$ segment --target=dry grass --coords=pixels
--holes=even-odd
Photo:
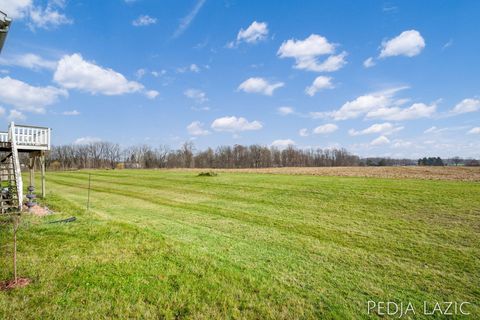
[[[445,180],[468,181],[480,181],[480,167],[284,167],[282,168],[269,168],[247,169],[215,169],[211,171],[220,172],[260,173],[275,174],[313,175],[317,176],[334,176],[357,177],[390,178],[399,178],[433,180]],[[199,169],[184,169],[186,170],[199,171]]]

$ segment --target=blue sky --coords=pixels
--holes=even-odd
[[[290,1],[222,1],[218,0],[152,1],[143,0],[75,1],[0,0],[0,8],[14,20],[0,59],[0,113],[5,129],[9,121],[52,127],[54,144],[75,143],[102,140],[117,142],[124,146],[142,143],[175,147],[188,140],[193,140],[198,149],[226,144],[295,145],[299,147],[343,147],[362,156],[418,157],[423,156],[451,156],[480,157],[480,19],[480,1],[304,1],[300,3]]]

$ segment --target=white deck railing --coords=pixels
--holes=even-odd
[[[22,150],[50,150],[51,143],[50,138],[50,128],[33,126],[20,125],[16,125],[12,122],[9,127],[9,132],[0,132],[0,142],[12,142],[11,138],[13,134],[15,139],[17,149]]]

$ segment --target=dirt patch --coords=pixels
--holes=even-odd
[[[0,284],[0,291],[4,291],[13,289],[18,288],[24,287],[31,283],[31,279],[27,278],[20,278],[22,277],[16,279],[16,281],[12,279],[13,280],[1,281]]]
[[[391,178],[425,179],[430,180],[446,180],[469,181],[480,181],[480,167],[431,167],[413,166],[411,167],[294,167],[272,168],[246,169],[217,169],[211,170],[217,172],[232,172],[255,173],[278,174],[308,175],[325,176],[360,177]],[[202,169],[185,169],[197,172]]]
[[[48,207],[44,207],[37,204],[37,205],[34,206],[30,208],[24,206],[24,209],[25,211],[37,216],[45,216],[51,214],[52,212]]]

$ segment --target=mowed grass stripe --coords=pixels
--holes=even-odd
[[[436,251],[437,253],[439,248],[437,248],[433,247],[432,250],[428,250],[432,252],[431,253],[435,254]],[[139,198],[149,201],[151,200],[147,198],[147,199],[141,197]],[[343,234],[346,232],[342,231],[341,234]],[[184,209],[187,209],[185,206]],[[368,244],[371,245],[372,245],[372,243]],[[425,251],[424,249],[421,251]],[[329,230],[330,232],[332,231],[330,230]],[[325,240],[327,239],[322,239]],[[395,249],[397,248],[392,248]],[[122,195],[124,195],[123,193]],[[442,249],[444,249],[443,247]],[[396,251],[398,251],[397,249]],[[424,243],[423,244],[424,246]]]
[[[372,216],[384,215],[389,213],[398,216],[399,210],[403,210],[403,207],[397,207],[392,204],[387,193],[386,197],[389,205],[394,208],[385,209],[385,202],[381,201],[377,201],[376,206],[380,208],[381,212],[373,210],[371,205],[369,210],[363,210],[362,206],[357,206],[350,200],[344,199],[344,206],[349,208],[349,215],[342,215],[337,213],[344,211],[342,207],[329,201],[310,199],[318,204],[313,210],[302,205],[306,202],[301,194],[295,194],[295,198],[300,198],[300,201],[287,201],[283,203],[281,199],[276,199],[275,203],[265,203],[269,215],[272,219],[272,213],[275,213],[274,218],[278,218],[281,214],[286,212],[288,221],[295,220],[295,215],[291,214],[293,212],[308,214],[308,216],[298,220],[303,221],[328,224],[328,217],[321,212],[327,212],[335,217],[335,223],[339,226],[346,224],[354,217],[365,220],[369,220],[367,234],[373,229],[375,229],[377,219],[372,219]],[[146,188],[144,184],[124,183],[113,181],[106,181],[108,187],[114,186],[127,185],[141,191],[143,193],[159,197],[168,197],[171,195],[188,194],[188,189],[176,190],[170,186],[159,186],[155,185],[150,188]],[[258,211],[256,206],[251,204],[245,205],[249,201],[254,202],[256,197],[254,193],[248,198],[239,198],[230,196],[233,192],[227,189],[228,196],[215,190],[208,192],[206,200],[210,200],[215,194],[211,194],[210,192],[216,192],[216,200],[218,203],[220,198],[226,201],[219,204],[224,207],[229,204],[248,212],[252,207],[255,214]],[[393,229],[405,229],[409,231],[415,231],[416,224],[421,223],[420,228],[424,228],[428,223],[435,233],[436,224],[432,225],[430,220],[434,218],[440,214],[435,214],[431,217],[418,215],[414,215],[417,219],[412,219],[408,217],[407,224],[401,225],[395,224]],[[472,228],[479,225],[468,223],[451,223],[451,228],[457,228],[463,230],[463,228]],[[451,210],[443,219],[457,220]],[[430,204],[426,203],[419,206],[416,210],[423,209]],[[362,232],[361,227],[363,226],[357,224],[355,232]],[[385,229],[387,222],[381,220],[381,228]],[[209,187],[204,187],[201,192],[204,195]],[[288,199],[290,194],[286,194],[281,197]],[[472,211],[471,219],[475,218],[474,212]],[[196,201],[188,201],[188,195],[186,198],[189,204]],[[338,219],[343,219],[342,223],[338,223]],[[437,209],[431,210],[429,207],[429,213]],[[257,197],[262,197],[265,195],[261,194]],[[195,199],[195,197],[191,196],[189,197]],[[197,191],[196,195],[200,195]]]
[[[183,318],[368,318],[364,310],[368,299],[422,302],[442,299],[474,301],[478,300],[480,246],[478,237],[479,184],[457,182],[239,174],[221,173],[215,178],[198,178],[193,171],[93,171],[92,210],[84,213],[89,172],[48,173],[49,198],[56,210],[66,215],[77,214],[79,221],[64,226],[30,224],[21,239],[30,243],[23,257],[29,261],[27,270],[39,270],[38,281],[26,300],[16,293],[0,302],[18,318],[33,306],[42,311],[33,313],[35,318],[79,316],[83,318],[110,317]],[[44,301],[59,304],[61,308],[45,305]],[[43,272],[50,267],[58,276]],[[90,308],[74,309],[87,303]],[[43,258],[53,253],[54,259]]]
[[[322,261],[322,268],[334,270],[342,266],[346,260],[342,259],[342,256],[348,255],[349,259],[348,263],[349,267],[346,272],[342,273],[337,272],[336,276],[335,281],[343,281],[346,283],[351,283],[352,277],[356,277],[358,273],[358,267],[362,266],[365,267],[364,254],[358,255],[355,260],[360,264],[352,268],[352,255],[347,252],[341,251],[330,261]],[[404,280],[402,280],[408,270],[411,270],[411,266],[405,266],[405,268],[401,268],[397,274],[399,282]],[[302,257],[294,257],[294,259],[287,259],[286,260],[287,256],[280,256],[281,260],[286,261],[297,261],[298,265],[305,265],[305,261],[302,261]],[[316,283],[311,276],[313,276],[320,265],[316,265],[312,267],[313,272],[308,274],[308,280],[312,285]],[[394,273],[391,269],[396,267],[390,263],[393,261],[385,261],[390,264],[386,270],[391,277]],[[249,254],[249,258],[253,258],[259,262],[258,258],[262,258],[252,254],[256,251],[251,248],[248,250]],[[258,263],[253,265],[252,271],[257,272],[261,272],[261,267]],[[226,259],[226,262],[231,261],[238,261],[238,256],[233,256]],[[330,277],[327,276],[327,279],[322,279],[323,287],[324,287],[326,282],[332,281]],[[289,267],[291,267],[298,272],[302,270],[295,264]],[[206,238],[195,239],[201,243],[205,243]],[[273,250],[271,251],[275,252],[279,249],[271,246],[268,251]],[[268,268],[265,270],[265,274],[270,274],[272,269]],[[330,285],[329,287],[334,288],[339,284],[336,282]],[[245,251],[239,245],[236,249],[240,252]],[[269,258],[269,264],[279,262]],[[303,280],[301,279],[297,279],[297,283],[302,283]],[[289,268],[286,270],[287,274],[293,270]],[[379,265],[378,261],[374,262],[377,266]],[[351,286],[350,290],[354,290],[355,288]],[[275,271],[280,272],[281,270],[276,269]],[[307,257],[310,259],[306,261],[312,260],[311,257]],[[255,249],[258,245],[258,242],[255,246]],[[373,262],[374,260],[370,261]]]

